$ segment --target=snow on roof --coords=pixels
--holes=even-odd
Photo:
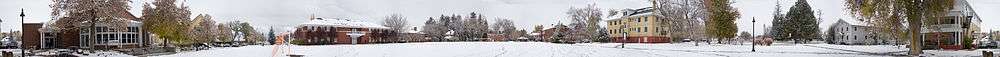
[[[358,28],[366,28],[383,29],[389,29],[388,27],[380,25],[375,23],[363,22],[349,20],[341,18],[325,19],[319,18],[317,19],[313,19],[304,23],[302,23],[297,27],[308,26],[328,26],[339,27]]]
[[[539,33],[531,33],[528,35],[542,35]]]
[[[833,24],[842,23],[849,25],[865,26],[866,26],[869,24],[863,23],[860,21],[855,20],[853,21],[849,21],[842,19],[838,19],[837,23],[835,23]]]
[[[407,30],[402,33],[413,33],[424,34],[422,32],[415,30]]]
[[[619,10],[622,12],[615,12],[620,14],[609,16],[609,21],[612,20],[618,20],[624,18],[626,18],[635,16],[639,16],[654,15],[654,9],[651,7],[642,7],[644,8],[632,9],[627,9]]]
[[[444,34],[447,35],[454,35],[454,33],[457,33],[453,30],[449,30],[449,31]]]

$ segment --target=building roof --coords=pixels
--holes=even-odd
[[[406,30],[403,32],[401,33],[411,33],[424,34],[424,33],[417,30]]]
[[[613,20],[618,20],[624,18],[626,18],[634,16],[640,16],[653,15],[657,15],[653,12],[655,12],[653,8],[651,7],[642,7],[644,8],[634,9],[627,9],[619,10],[622,12],[616,12],[614,13],[618,13],[620,14],[614,15],[609,16],[608,21]]]
[[[389,29],[388,27],[380,25],[375,23],[365,22],[354,21],[341,18],[324,19],[320,18],[315,18],[317,19],[312,19],[304,23],[299,24],[298,28],[299,27],[308,26],[328,26],[339,27],[358,28],[362,28],[379,29]]]

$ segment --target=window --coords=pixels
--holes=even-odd
[[[119,35],[117,34],[110,34],[109,37],[106,37],[110,39],[108,40],[119,40],[120,42],[120,39],[118,39]]]
[[[104,27],[97,27],[93,30],[96,30],[96,32],[104,32],[104,30],[105,32]]]
[[[326,27],[324,30],[327,32],[328,32],[332,29],[330,27]]]
[[[641,32],[641,30],[638,30],[641,28],[634,28],[632,29],[636,32]]]
[[[642,22],[641,18],[636,18],[635,20],[638,22]]]
[[[647,27],[643,27],[643,32],[648,32],[648,31]]]
[[[136,27],[128,27],[128,32],[138,32],[139,29]]]
[[[611,30],[611,34],[617,34],[618,32],[619,31]]]
[[[955,16],[949,16],[947,17],[942,17],[939,19],[939,23],[942,24],[955,24],[955,22],[956,24],[955,19],[959,18]]]
[[[636,18],[635,20],[638,22],[642,22],[642,18]]]

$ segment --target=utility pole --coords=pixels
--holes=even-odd
[[[752,48],[751,52],[755,52],[755,48],[756,44],[755,45],[756,41],[755,43],[756,37],[754,36],[755,34],[755,21],[756,23],[755,17],[752,17],[752,22],[751,20],[752,24],[751,37]]]

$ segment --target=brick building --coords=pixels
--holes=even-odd
[[[293,34],[294,41],[299,41],[304,42],[300,44],[354,44],[377,43],[381,43],[399,41],[398,39],[389,39],[387,35],[396,34],[387,27],[373,23],[355,21],[346,19],[336,18],[329,19],[317,18],[311,17],[308,21],[299,25],[295,27],[296,29]],[[353,34],[354,35],[363,35],[356,38],[349,36]]]

